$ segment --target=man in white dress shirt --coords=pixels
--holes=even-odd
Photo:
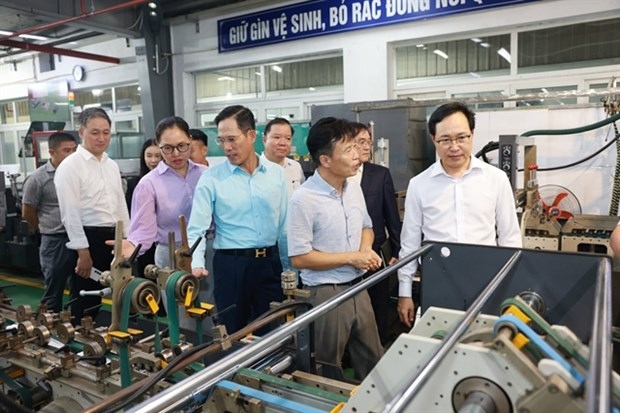
[[[291,150],[292,138],[294,131],[288,120],[284,118],[275,118],[266,124],[263,140],[264,146],[263,158],[280,165],[284,168],[287,181],[288,193],[289,199],[292,194],[305,180],[301,165],[296,161],[287,157]]]
[[[62,222],[70,239],[66,247],[77,251],[78,257],[75,268],[76,276],[71,286],[72,312],[75,324],[79,324],[81,317],[87,314],[96,319],[102,298],[98,296],[79,297],[79,290],[99,290],[104,287],[90,278],[92,267],[102,271],[110,269],[112,247],[104,245],[106,240],[114,239],[116,222],[123,221],[125,232],[129,227],[129,216],[122,186],[120,172],[117,164],[109,158],[105,151],[109,146],[111,135],[111,122],[106,112],[99,108],[84,109],[79,118],[79,134],[82,140],[75,153],[66,158],[58,167],[54,180],[58,196]]]
[[[465,105],[459,102],[451,102],[441,106],[429,117],[428,128],[439,160],[424,171],[410,180],[405,201],[405,212],[401,236],[400,260],[420,248],[422,240],[516,247],[523,247],[517,218],[513,193],[506,174],[498,168],[487,164],[472,156],[473,136],[475,125],[475,114]],[[399,297],[398,310],[401,321],[408,326],[413,325],[414,305],[412,298],[412,280],[419,263],[415,260],[399,270]]]

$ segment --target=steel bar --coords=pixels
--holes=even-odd
[[[425,360],[414,374],[409,382],[404,385],[403,387],[384,408],[383,413],[394,413],[401,412],[412,400],[444,358],[467,330],[495,290],[497,289],[513,268],[522,254],[522,250],[518,250],[511,257],[490,282],[476,299],[465,313],[461,321],[457,322],[446,337],[439,345]]]
[[[612,366],[611,362],[612,346],[611,326],[612,322],[611,311],[612,307],[611,266],[611,258],[602,258],[599,267],[595,292],[593,326],[591,335],[589,365],[586,382],[586,404],[588,413],[606,413],[611,411],[611,376]]]
[[[252,343],[198,373],[191,376],[177,384],[157,394],[130,410],[129,413],[158,413],[178,411],[180,407],[195,401],[207,390],[220,380],[257,360],[259,355],[268,354],[264,350],[277,343],[282,339],[327,313],[357,294],[378,282],[403,266],[423,255],[432,248],[433,244],[428,244],[389,267],[376,273],[376,274],[344,291],[332,299],[321,304],[290,322],[273,331],[259,340]]]

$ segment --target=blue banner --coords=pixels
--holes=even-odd
[[[222,20],[218,20],[219,51],[224,52],[341,32],[425,19],[452,14],[481,10],[496,7],[536,1],[541,0],[357,0],[311,0],[305,2]]]

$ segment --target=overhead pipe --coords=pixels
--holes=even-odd
[[[78,51],[70,49],[64,49],[46,45],[40,45],[32,43],[22,42],[11,40],[0,40],[0,45],[45,53],[67,56],[74,57],[82,59],[98,61],[115,64],[119,64],[120,60],[119,58]]]
[[[19,31],[9,35],[0,36],[0,41],[2,41],[22,35],[53,28],[77,21],[94,16],[117,11],[141,5],[146,3],[150,0],[130,0],[120,4],[87,13],[85,11],[85,4],[82,4],[82,14],[80,15],[67,18],[52,22],[30,27]]]

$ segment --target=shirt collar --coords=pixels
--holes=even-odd
[[[56,169],[53,165],[50,158],[44,166],[46,172],[54,172]]]
[[[285,157],[282,162],[283,163],[279,164],[275,162],[269,160],[266,156],[264,152],[260,155],[260,157],[262,160],[271,162],[279,165],[285,167],[287,164],[288,158]]]
[[[442,165],[440,159],[431,166],[430,175],[432,177],[440,175],[450,176],[446,172]],[[464,176],[468,174],[473,170],[482,168],[481,161],[475,157],[470,155],[470,163],[468,168],[463,175]]]
[[[97,157],[80,144],[77,148],[76,153],[79,153],[83,158],[87,160],[94,159],[98,160]],[[104,152],[102,155],[101,160],[102,162],[108,159],[108,155]]]
[[[155,168],[159,175],[162,175],[171,169],[162,159]],[[188,172],[193,169],[199,167],[199,165],[195,163],[190,159],[190,160],[188,160],[189,164],[188,168]]]
[[[319,190],[326,193],[335,198],[339,198],[339,194],[337,190],[323,179],[319,173],[317,168],[312,177],[316,180],[316,184]],[[349,183],[346,179],[343,185],[343,193],[345,192]]]
[[[256,153],[253,154],[258,158],[258,164],[255,172],[259,172],[263,173],[266,171],[267,167],[266,168],[267,163],[273,163],[266,159]],[[228,159],[225,161],[229,171],[232,175],[236,170],[242,170],[245,172],[239,165],[232,165]]]

